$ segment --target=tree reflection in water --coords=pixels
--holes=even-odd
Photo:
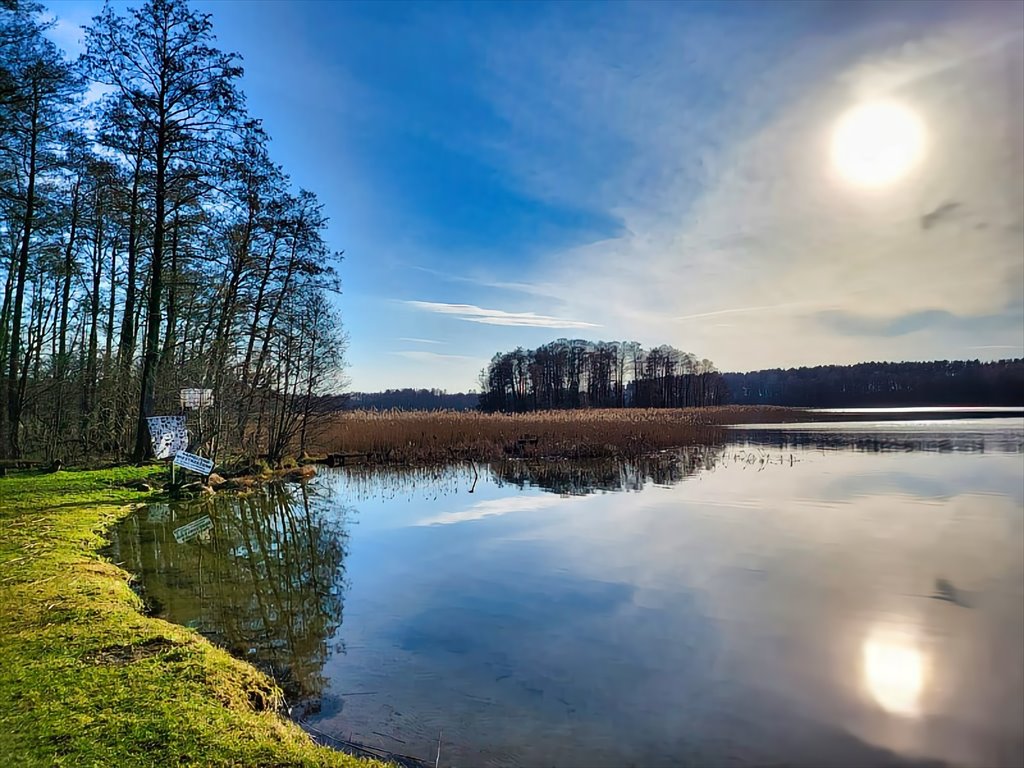
[[[640,491],[646,484],[673,485],[695,476],[702,471],[710,469],[723,459],[724,445],[695,445],[629,460],[599,459],[578,461],[558,460],[545,461],[518,460],[494,464],[490,468],[495,480],[522,488],[530,486],[567,496],[574,496],[609,491]]]
[[[987,451],[1010,453],[1024,453],[1024,432],[1017,430],[994,430],[983,425],[974,427],[962,423],[939,430],[904,422],[890,424],[868,423],[840,428],[833,424],[804,424],[781,428],[777,427],[739,428],[732,430],[732,440],[749,445],[780,449],[795,448],[811,448],[819,450],[849,450],[872,453],[922,451],[940,453],[960,452],[969,453],[983,453]]]
[[[666,450],[637,458],[573,459],[519,458],[489,464],[455,463],[444,466],[413,467],[405,466],[358,466],[336,469],[327,478],[327,485],[339,484],[351,500],[399,499],[411,496],[434,498],[474,489],[477,476],[488,472],[495,482],[523,488],[534,487],[569,497],[609,491],[641,491],[646,484],[673,485],[720,466],[739,464],[758,471],[773,466],[791,466],[797,459],[792,449],[849,450],[868,452],[982,452],[989,450],[1004,452],[1024,452],[1022,433],[993,433],[978,429],[949,430],[937,435],[924,429],[918,432],[904,428],[889,433],[872,424],[869,429],[837,429],[835,424],[813,425],[763,428],[736,428],[728,431],[728,442],[712,442]]]
[[[348,518],[334,507],[330,516],[325,515],[319,501],[307,487],[274,485],[243,496],[225,494],[198,501],[152,506],[147,511],[114,530],[109,555],[136,574],[147,602],[157,616],[194,628],[236,656],[246,658],[272,675],[283,689],[289,703],[301,711],[315,708],[326,683],[322,670],[330,652],[344,648],[328,646],[342,622]],[[185,543],[176,542],[173,531],[206,514],[213,521],[213,527]]]

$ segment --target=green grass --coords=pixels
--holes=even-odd
[[[140,602],[128,585],[129,575],[96,554],[104,542],[101,532],[127,513],[132,503],[144,501],[149,494],[121,487],[125,482],[147,477],[159,470],[146,467],[48,474],[24,472],[0,479],[0,762],[6,765],[127,766],[342,766],[365,768],[384,764],[362,760],[315,745],[299,727],[276,714],[281,693],[267,676],[212,645],[194,631],[140,614]]]

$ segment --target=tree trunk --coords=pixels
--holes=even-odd
[[[177,300],[177,283],[179,278],[177,254],[178,254],[179,223],[177,214],[174,215],[170,252],[171,264],[171,275],[168,285],[168,291],[166,329],[160,366],[165,369],[174,364],[174,357],[176,346]]]
[[[103,254],[103,208],[101,200],[97,199],[95,210],[95,224],[92,265],[92,282],[90,300],[90,324],[85,386],[84,390],[83,409],[84,416],[89,417],[95,406],[98,370],[98,332],[100,308],[100,289],[102,276]],[[101,194],[97,191],[97,198]]]
[[[140,462],[152,456],[152,448],[148,433],[146,418],[153,414],[159,359],[161,311],[163,243],[164,234],[166,183],[166,159],[165,155],[166,127],[161,120],[157,142],[156,154],[155,213],[149,291],[147,309],[147,322],[136,433],[136,441],[133,456],[135,461]]]
[[[130,367],[134,356],[137,321],[135,317],[135,300],[138,293],[136,287],[139,229],[139,190],[142,162],[141,158],[142,148],[142,140],[140,137],[139,151],[134,169],[130,205],[128,233],[126,246],[127,256],[125,286],[125,302],[118,347],[118,360],[123,375]]]
[[[66,373],[67,367],[67,330],[72,281],[74,269],[74,252],[79,214],[79,194],[81,181],[79,177],[76,181],[72,191],[69,238],[64,255],[60,318],[58,332],[58,349],[56,371],[57,378],[62,381]]]
[[[23,405],[18,384],[22,319],[30,246],[35,208],[35,191],[37,168],[37,153],[39,133],[38,122],[38,92],[34,90],[33,95],[36,100],[31,119],[28,178],[22,240],[19,254],[14,299],[7,385],[7,401],[8,431],[6,448],[9,455],[16,458],[20,456],[20,430]]]
[[[119,241],[116,237],[112,244],[111,251],[109,279],[110,285],[108,304],[107,320],[105,326],[105,343],[104,370],[109,375],[113,351],[112,347],[115,321],[116,295],[116,281],[117,251],[120,245]]]

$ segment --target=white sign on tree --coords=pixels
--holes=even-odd
[[[187,409],[196,409],[212,407],[214,399],[212,389],[192,388],[180,389],[180,400],[182,408]]]
[[[165,416],[147,417],[147,424],[155,457],[159,459],[171,458],[188,446],[188,438],[186,430],[186,417],[182,415],[176,416]]]

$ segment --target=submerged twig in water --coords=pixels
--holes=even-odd
[[[325,740],[332,743],[337,749],[359,757],[369,757],[394,763],[405,768],[427,768],[428,764],[416,757],[392,752],[385,749],[371,747],[346,739],[339,738],[326,733],[316,728],[300,718],[296,718],[303,728]]]

